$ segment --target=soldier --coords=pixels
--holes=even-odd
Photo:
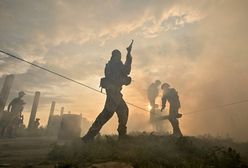
[[[22,112],[24,108],[25,103],[22,98],[24,97],[25,93],[22,91],[21,90],[18,94],[18,97],[13,99],[9,104],[8,106],[8,110],[11,114],[11,119],[9,123],[9,134],[11,137],[15,137],[16,135],[17,128],[19,127],[20,121],[22,117]]]
[[[24,97],[25,93],[22,91],[21,90],[18,94],[18,97],[13,99],[9,104],[8,107],[8,112],[14,113],[16,114],[20,114],[19,116],[21,116],[21,113],[23,110],[25,102],[24,102],[22,98]]]
[[[163,91],[162,103],[162,107],[161,111],[165,110],[167,99],[170,104],[169,114],[169,118],[168,118],[173,128],[173,135],[178,136],[176,137],[181,137],[182,135],[181,131],[179,127],[179,122],[177,118],[180,118],[181,116],[182,115],[178,113],[179,108],[181,107],[179,97],[177,92],[173,87],[172,89],[168,83],[164,83],[161,87],[161,88]]]
[[[36,118],[35,122],[34,123],[34,129],[39,129],[40,123],[40,118]]]
[[[155,101],[159,93],[159,89],[158,88],[161,83],[161,81],[159,80],[157,80],[149,86],[147,92],[147,96],[151,107],[154,108],[155,108]]]
[[[24,108],[25,103],[22,98],[26,94],[22,91],[21,90],[18,94],[18,97],[13,99],[9,104],[8,106],[8,110],[6,111],[10,112],[8,114],[8,121],[7,125],[2,128],[1,132],[2,136],[3,136],[7,128],[9,136],[14,137],[12,136],[16,136],[16,131],[19,126],[20,122],[20,121],[22,118],[22,112]]]
[[[127,124],[129,110],[123,98],[121,91],[123,85],[128,85],[131,83],[131,79],[128,75],[130,74],[131,70],[132,58],[131,54],[132,46],[133,40],[127,49],[127,54],[125,64],[122,63],[121,58],[121,52],[117,49],[112,51],[112,55],[110,61],[106,64],[105,71],[105,78],[102,78],[101,81],[100,86],[106,90],[107,97],[103,111],[100,113],[90,128],[87,133],[82,139],[84,142],[88,142],[92,141],[99,132],[104,124],[113,116],[114,112],[117,113],[119,125],[117,130],[119,134],[120,139],[126,136],[127,130],[126,124]]]

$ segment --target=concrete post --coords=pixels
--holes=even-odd
[[[35,97],[34,98],[32,107],[30,116],[29,121],[28,128],[32,128],[33,124],[35,120],[36,115],[39,102],[40,94],[40,92],[38,91],[36,92],[35,93]]]
[[[7,101],[10,91],[11,88],[14,80],[14,76],[12,73],[11,75],[7,75],[5,78],[5,79],[0,95],[0,119],[2,115]]]
[[[60,115],[61,117],[64,113],[64,107],[61,107]]]
[[[55,106],[56,102],[54,100],[51,105],[50,113],[48,121],[48,127],[50,125],[51,119],[54,114]]]

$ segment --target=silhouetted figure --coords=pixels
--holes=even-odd
[[[3,137],[7,129],[8,136],[13,137],[17,136],[16,135],[17,128],[18,128],[23,117],[22,114],[22,112],[24,108],[25,103],[23,99],[22,99],[25,94],[23,91],[21,91],[18,93],[18,97],[13,99],[9,104],[8,107],[8,112],[6,116],[8,121],[5,123],[7,123],[1,130],[1,134]]]
[[[181,131],[179,127],[179,122],[177,118],[181,117],[179,113],[178,112],[179,108],[181,107],[179,97],[177,92],[173,87],[172,89],[168,83],[164,83],[161,87],[161,88],[163,91],[162,103],[162,107],[161,111],[165,110],[167,100],[170,104],[169,114],[169,118],[168,118],[173,128],[173,135],[181,137],[182,135]]]
[[[40,123],[40,118],[36,118],[35,123],[34,121],[34,126],[32,126],[36,129],[39,129]]]
[[[147,96],[151,107],[154,108],[155,106],[155,101],[159,93],[159,86],[161,83],[161,81],[160,80],[156,80],[154,83],[150,84],[150,85],[147,90]]]
[[[121,91],[123,85],[128,85],[131,83],[131,79],[128,75],[130,74],[131,70],[132,59],[131,54],[133,40],[129,47],[127,47],[127,54],[125,64],[122,63],[121,58],[121,52],[117,49],[112,51],[112,55],[110,61],[106,64],[105,71],[105,78],[102,78],[100,86],[106,90],[107,97],[106,99],[105,106],[102,112],[98,116],[92,125],[87,133],[82,139],[85,143],[93,140],[95,136],[99,133],[103,125],[112,117],[115,112],[117,113],[119,125],[117,130],[119,134],[119,138],[122,138],[126,136],[127,130],[126,124],[127,124],[129,110],[123,98]]]

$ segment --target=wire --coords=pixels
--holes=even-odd
[[[242,100],[226,104],[225,104],[218,106],[207,108],[194,111],[183,114],[185,115],[189,115],[187,114],[191,115],[190,114],[200,113],[204,111],[214,110],[217,109],[230,106],[238,104],[247,103],[248,101],[248,99],[243,99],[245,100]]]
[[[5,54],[11,57],[29,64],[35,67],[43,70],[53,74],[70,81],[75,83],[92,90],[96,92],[100,93],[104,95],[106,95],[106,94],[92,87],[80,82],[63,75],[60,74],[54,71],[50,70],[46,68],[33,63],[22,58],[18,57],[14,55],[4,51],[0,49],[0,52]],[[243,99],[245,100],[242,100],[226,104],[218,106],[198,110],[182,114],[184,115],[188,115],[198,113],[202,113],[200,112],[207,111],[217,109],[224,107],[230,106],[234,105],[248,102],[248,99]],[[125,102],[128,104],[134,107],[147,112],[151,112],[150,111],[146,109],[129,102]]]
[[[80,82],[63,75],[60,74],[54,71],[50,70],[46,68],[33,63],[22,58],[18,57],[14,55],[4,51],[0,49],[0,52],[5,54],[11,57],[24,62],[31,65],[35,67],[43,70],[53,74],[70,81],[75,83],[92,90],[102,94],[105,95],[106,95],[106,94],[92,87]],[[127,102],[126,103],[141,110],[149,112],[150,111],[146,109],[138,106],[134,104]]]
[[[63,78],[65,79],[73,82],[83,86],[87,88],[95,91],[100,93],[102,92],[94,88],[82,83],[70,78],[65,76],[53,71],[38,65],[30,62],[26,60],[21,58],[9,53],[4,51],[0,49],[0,53],[1,52],[11,57],[27,63],[33,66],[41,69],[48,72]]]

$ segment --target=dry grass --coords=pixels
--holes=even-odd
[[[207,136],[197,138],[195,137],[190,137],[176,138],[169,136],[163,136],[144,134],[134,134],[124,140],[119,141],[116,136],[106,136],[98,137],[94,142],[85,144],[79,139],[65,145],[55,145],[49,156],[53,160],[59,163],[58,167],[87,167],[95,163],[107,162],[112,161],[117,161],[129,163],[135,168],[144,168],[181,167],[197,167],[208,168],[212,167],[237,168],[246,167],[246,161],[248,157],[248,143],[235,143],[229,139],[220,139]]]

